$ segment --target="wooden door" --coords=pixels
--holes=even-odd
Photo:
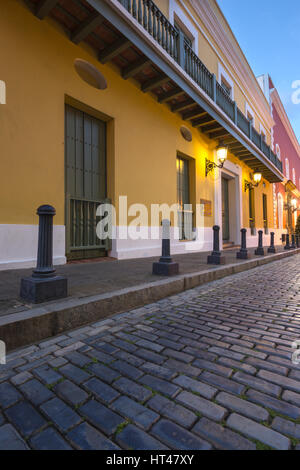
[[[101,240],[96,236],[96,226],[100,219],[96,215],[96,209],[106,198],[106,123],[95,118],[66,104],[65,113],[65,134],[66,214],[66,253],[68,259],[75,259],[96,257],[105,255],[108,248],[107,241]]]
[[[229,198],[228,185],[228,181],[226,178],[222,178],[222,226],[223,240],[225,241],[229,241],[230,236],[229,223]]]

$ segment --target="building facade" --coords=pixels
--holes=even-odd
[[[172,219],[172,253],[181,253],[212,249],[212,225],[221,226],[222,246],[239,245],[240,228],[247,228],[247,246],[256,246],[258,229],[264,230],[265,244],[269,242],[269,231],[274,228],[273,185],[284,180],[282,161],[272,148],[272,130],[274,122],[268,101],[215,0],[104,0],[12,0],[1,6],[0,29],[1,43],[7,45],[0,50],[2,94],[0,109],[1,174],[0,249],[0,269],[34,266],[36,257],[37,237],[37,207],[46,203],[56,207],[54,234],[54,263],[63,264],[68,259],[108,255],[120,259],[160,255],[160,239],[150,235],[159,229],[161,218],[138,223],[142,205],[151,215],[152,205],[177,205],[180,217]],[[101,240],[96,236],[97,208],[110,200],[116,209],[112,240]],[[193,230],[181,231],[179,226],[184,215],[190,220]],[[224,163],[218,157],[218,150],[225,146],[229,150]],[[261,174],[261,183],[256,187],[254,173]],[[202,210],[200,220],[196,218],[198,205]]]
[[[274,184],[273,193],[274,191],[274,224],[277,242],[284,241],[286,233],[293,233],[297,222],[297,218],[300,214],[300,146],[290,122],[278,92],[269,75],[262,75],[258,80],[266,96],[269,101],[272,115],[275,124],[272,131],[272,147],[278,158],[282,162],[284,178],[282,182]]]

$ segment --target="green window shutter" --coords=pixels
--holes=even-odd
[[[97,207],[106,200],[106,123],[70,106],[66,104],[65,117],[65,140],[66,188],[66,220],[67,242],[67,256],[73,253],[74,257],[90,257],[92,252],[96,256],[100,256],[99,250],[109,249],[108,240],[99,240],[96,234],[96,226],[100,219],[96,214]]]

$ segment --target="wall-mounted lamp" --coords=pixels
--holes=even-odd
[[[258,187],[260,183],[262,178],[262,174],[257,170],[256,170],[253,175],[251,173],[250,177],[253,181],[254,182],[250,182],[246,180],[245,181],[245,193],[249,188],[249,190],[255,187]]]
[[[291,203],[292,207],[291,209],[292,213],[293,213],[299,210],[299,208],[297,206],[297,201],[296,199],[292,199]]]
[[[291,212],[292,213],[297,212],[295,211],[300,211],[300,207],[297,206],[297,201],[294,197],[293,199],[284,204],[284,209]]]
[[[217,157],[219,164],[216,163],[207,159],[206,160],[206,176],[215,168],[223,168],[225,161],[227,158],[228,151],[228,147],[225,145],[223,140],[220,140],[219,143],[218,148],[217,146],[216,151]]]

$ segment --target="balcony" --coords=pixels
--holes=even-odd
[[[118,67],[123,79],[133,78],[140,84],[142,93],[151,92],[160,103],[166,103],[172,112],[177,113],[210,139],[224,139],[232,153],[254,170],[259,169],[265,179],[272,183],[283,179],[281,162],[230,97],[216,80],[215,75],[210,72],[186,42],[182,34],[176,30],[152,0],[26,0],[27,5],[40,20],[48,15],[61,24],[70,40],[77,44],[84,40],[97,51],[100,63],[111,62]]]

